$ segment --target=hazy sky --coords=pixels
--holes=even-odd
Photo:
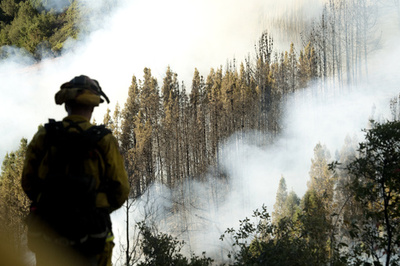
[[[126,0],[110,14],[99,14],[94,11],[91,24],[95,30],[88,36],[83,36],[79,42],[71,42],[63,52],[63,57],[44,61],[40,64],[31,66],[31,58],[18,55],[0,64],[0,121],[1,125],[0,162],[7,152],[16,150],[22,137],[31,139],[39,124],[45,123],[48,118],[61,119],[65,114],[63,107],[54,105],[54,95],[61,84],[80,74],[84,74],[98,80],[111,101],[111,105],[104,104],[95,111],[95,117],[98,122],[102,122],[107,106],[113,111],[116,101],[123,107],[133,74],[141,80],[144,67],[149,67],[160,85],[168,65],[177,73],[180,81],[184,81],[189,90],[195,67],[204,76],[208,75],[210,68],[217,68],[234,58],[241,63],[247,55],[252,56],[255,44],[268,23],[268,18],[280,16],[290,11],[313,17],[320,9],[322,0],[287,0],[283,1],[269,0],[205,0],[201,1],[187,0]],[[297,97],[302,100],[292,104],[285,121],[286,129],[281,139],[267,149],[261,149],[251,145],[244,145],[233,162],[222,162],[230,167],[237,167],[242,175],[236,176],[234,184],[247,184],[245,193],[233,191],[232,198],[247,199],[247,212],[260,206],[264,201],[271,209],[280,176],[284,174],[289,189],[293,188],[300,196],[305,190],[314,147],[319,142],[327,145],[333,157],[336,149],[340,149],[346,135],[360,135],[360,129],[366,127],[368,119],[374,111],[376,116],[387,115],[389,99],[400,93],[400,56],[398,28],[388,33],[394,23],[391,17],[387,15],[387,26],[383,30],[382,49],[371,54],[370,78],[359,84],[359,88],[347,88],[346,95],[320,100],[311,100],[307,91]],[[244,210],[233,217],[227,215],[227,220],[234,221],[244,218]],[[280,50],[288,50],[287,44],[280,44],[278,38],[274,35],[276,46]],[[102,1],[92,0],[92,4],[100,5]]]

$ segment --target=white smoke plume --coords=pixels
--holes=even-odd
[[[132,75],[141,78],[145,67],[149,67],[160,83],[169,65],[189,87],[196,66],[202,75],[207,75],[211,67],[217,68],[229,59],[243,60],[246,55],[253,50],[253,46],[263,29],[260,20],[259,14],[265,7],[264,1],[251,1],[245,3],[241,1],[210,1],[192,2],[180,0],[168,1],[127,1],[114,1],[115,5],[110,13],[107,1],[81,0],[82,4],[93,9],[84,18],[85,27],[90,35],[80,36],[78,41],[70,40],[65,47],[60,58],[44,60],[39,64],[32,65],[33,59],[25,53],[13,48],[15,56],[0,62],[0,92],[3,100],[0,117],[3,142],[0,148],[1,160],[7,152],[16,149],[22,137],[30,138],[36,130],[38,125],[45,122],[50,116],[60,120],[64,114],[63,107],[55,106],[53,98],[60,85],[77,75],[84,74],[99,80],[102,87],[111,100],[110,108],[112,111],[117,100],[121,106],[125,102]],[[94,114],[97,121],[101,122],[108,106],[102,105]],[[63,1],[50,1],[46,2],[51,6],[62,6]]]
[[[291,1],[285,1],[279,9],[274,1],[253,0],[248,2],[223,0],[217,2],[210,0],[198,2],[180,0],[166,1],[155,0],[147,1],[113,1],[114,7],[108,1],[80,0],[81,4],[92,9],[83,19],[84,27],[90,34],[80,36],[78,40],[68,40],[62,52],[62,57],[44,60],[39,64],[33,64],[34,60],[20,49],[12,47],[6,48],[14,51],[14,56],[0,62],[0,91],[3,101],[0,114],[0,120],[3,124],[0,132],[4,140],[0,148],[0,158],[3,159],[6,152],[17,149],[20,138],[30,138],[36,130],[38,125],[43,123],[50,117],[61,119],[64,114],[63,107],[55,106],[53,98],[60,85],[77,75],[84,74],[99,80],[102,87],[111,100],[111,106],[102,105],[94,112],[95,119],[101,123],[107,107],[113,110],[117,101],[122,107],[133,75],[141,79],[145,67],[150,68],[160,84],[168,66],[179,75],[178,77],[189,88],[196,67],[203,76],[207,76],[211,68],[218,68],[229,60],[235,59],[240,62],[253,54],[255,44],[267,26],[269,17],[285,13]],[[45,7],[61,11],[67,3],[63,0],[46,0]]]

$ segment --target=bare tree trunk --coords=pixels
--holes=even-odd
[[[342,63],[342,47],[341,43],[342,35],[342,15],[343,5],[343,1],[341,1],[340,4],[339,8],[338,27],[339,25],[338,32],[338,47],[337,66],[338,78],[339,88],[342,89],[343,87],[343,82]]]
[[[326,5],[323,11],[322,18],[321,24],[322,22],[322,52],[323,70],[323,87],[325,91],[327,84],[327,61],[328,63],[327,56],[327,51],[326,38],[327,40],[326,31],[327,26],[326,23],[326,12],[327,14]]]
[[[350,59],[351,60],[350,36],[349,22],[347,6],[345,2],[344,3],[344,23],[345,27],[344,32],[345,36],[345,51],[346,67],[347,81],[347,85],[350,86],[351,82],[351,63]]]
[[[126,203],[125,212],[126,210],[126,223],[125,221],[126,227],[126,242],[125,259],[125,265],[128,266],[130,265],[130,259],[131,261],[130,254],[130,246],[129,227],[130,229],[129,220],[129,208],[130,210],[129,203],[129,199]]]
[[[364,16],[363,27],[363,43],[364,57],[365,75],[366,79],[368,79],[368,58],[367,43],[368,37],[367,39],[368,21],[367,12],[366,1],[363,1],[363,12]],[[399,8],[398,10],[400,11]]]
[[[332,78],[333,86],[335,89],[336,69],[336,51],[336,26],[337,24],[336,17],[335,2],[332,0],[330,0],[330,5],[331,13],[332,11],[330,22],[331,20],[331,35],[332,55]]]
[[[353,68],[355,72],[354,77],[354,81],[357,85],[358,80],[361,78],[361,52],[360,48],[361,44],[360,27],[361,29],[360,16],[361,16],[359,6],[357,2],[353,2],[353,8],[354,16],[353,14],[355,26],[355,41],[353,45],[355,50],[354,57],[354,64]]]

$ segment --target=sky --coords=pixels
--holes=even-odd
[[[17,50],[10,60],[0,62],[0,121],[1,125],[0,162],[6,153],[17,149],[21,138],[30,140],[39,125],[45,123],[49,118],[62,119],[65,115],[64,107],[55,105],[54,96],[61,84],[79,75],[84,74],[98,80],[111,101],[109,105],[103,104],[95,110],[94,117],[97,122],[101,122],[108,106],[113,111],[117,102],[123,107],[133,75],[141,80],[145,66],[150,68],[154,77],[161,83],[168,66],[178,74],[178,78],[189,88],[195,67],[199,70],[201,75],[207,76],[211,68],[218,68],[234,58],[240,63],[248,56],[253,56],[254,46],[268,25],[269,19],[282,16],[288,12],[297,12],[311,20],[321,9],[322,0],[245,0],[205,0],[201,1],[187,0],[124,0],[109,13],[98,13],[103,1],[81,0],[91,4],[94,8],[90,22],[91,32],[77,41],[70,40],[59,58],[45,60],[38,64],[32,64],[33,60]],[[369,117],[384,118],[389,116],[388,101],[400,93],[400,59],[399,34],[394,17],[385,16],[386,20],[382,32],[381,48],[371,53],[370,60],[369,79],[361,82],[357,88],[347,88],[343,95],[317,99],[309,97],[313,87],[309,88],[289,101],[283,135],[271,146],[263,149],[250,140],[237,148],[228,141],[224,147],[224,153],[234,149],[238,152],[221,162],[233,175],[230,205],[219,207],[225,218],[216,233],[222,228],[228,228],[235,221],[251,215],[251,211],[265,203],[271,212],[280,177],[285,176],[289,190],[293,189],[300,197],[305,191],[314,147],[319,142],[327,146],[333,157],[336,150],[340,150],[346,136],[355,136],[362,141],[361,129],[367,127]],[[288,50],[289,44],[279,40],[279,36],[273,36],[278,51]],[[118,213],[113,217],[116,222],[122,214]],[[56,7],[58,1],[47,1]]]

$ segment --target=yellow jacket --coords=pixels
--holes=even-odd
[[[115,137],[111,134],[107,134],[98,142],[98,146],[103,159],[98,162],[89,161],[85,162],[85,172],[89,173],[97,179],[97,188],[100,184],[99,178],[101,170],[107,180],[107,185],[104,192],[98,193],[96,200],[96,207],[102,207],[109,208],[110,212],[119,208],[127,200],[129,192],[129,185],[127,175],[124,166],[123,159],[119,151],[118,143]],[[34,201],[37,200],[41,190],[41,180],[45,179],[49,170],[48,163],[48,156],[45,144],[46,128],[41,128],[34,136],[28,146],[25,159],[21,183],[23,189],[29,198]],[[83,130],[86,130],[93,126],[87,119],[81,116],[71,115],[63,119],[64,128],[69,125],[68,120],[78,123]],[[73,127],[68,130],[76,130]]]

